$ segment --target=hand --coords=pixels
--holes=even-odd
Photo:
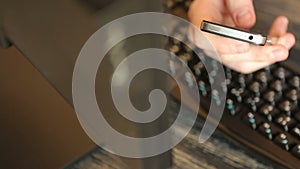
[[[243,42],[207,33],[203,33],[212,43],[218,52],[222,63],[231,68],[242,73],[250,73],[276,62],[286,60],[289,54],[289,50],[295,43],[295,38],[293,34],[287,33],[288,23],[288,19],[283,16],[279,16],[273,23],[269,31],[269,36],[273,36],[278,38],[277,42],[270,46],[256,46]],[[249,30],[256,22],[256,18],[252,0],[196,0],[191,4],[188,16],[191,22],[199,28],[202,20],[206,20],[245,30]],[[197,37],[191,33],[190,38],[197,46],[201,47],[201,42],[197,41]]]

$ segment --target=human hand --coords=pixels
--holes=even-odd
[[[256,46],[243,42],[203,32],[203,33],[212,43],[218,52],[222,63],[231,68],[242,73],[250,73],[276,62],[286,60],[289,54],[289,50],[295,43],[295,38],[293,34],[287,33],[288,23],[288,19],[283,16],[279,16],[274,21],[269,31],[269,36],[278,38],[277,42],[273,45],[261,46]],[[191,22],[198,27],[200,27],[202,20],[206,20],[245,30],[249,30],[256,22],[256,18],[252,0],[196,0],[191,4],[188,16]],[[201,43],[194,34],[190,34],[189,37],[197,46],[201,47]]]

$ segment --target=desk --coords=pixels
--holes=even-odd
[[[280,168],[276,164],[263,157],[233,140],[217,129],[210,139],[205,144],[198,144],[198,136],[204,122],[201,118],[198,118],[195,127],[190,132],[184,140],[174,148],[172,152],[173,158],[173,165],[171,169],[194,169],[198,168],[211,169],[220,168],[224,169],[239,168],[252,168],[263,169]],[[65,169],[82,169],[86,168],[91,169],[130,169],[116,156],[108,153],[104,150],[100,148],[96,148],[81,157]],[[171,109],[178,109],[178,102],[172,102]]]

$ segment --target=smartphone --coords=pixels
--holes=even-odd
[[[227,26],[203,20],[201,26],[201,30],[206,32],[222,36],[238,40],[250,43],[256,45],[264,46],[267,43],[268,39],[267,37],[260,34],[256,34],[248,32],[238,29]]]

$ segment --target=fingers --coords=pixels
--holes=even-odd
[[[276,18],[271,27],[269,34],[272,37],[278,38],[276,44],[269,46],[255,46],[251,45],[248,52],[243,53],[223,55],[221,56],[223,63],[233,69],[242,73],[250,73],[271,64],[287,59],[289,54],[289,50],[295,43],[295,37],[292,33],[287,33],[288,25],[288,18],[281,16]]]
[[[270,29],[269,34],[271,36],[280,36],[284,35],[287,31],[288,27],[288,20],[287,18],[283,16],[280,16],[276,18],[273,23]]]
[[[256,18],[254,9],[253,2],[252,0],[225,0],[226,5],[237,27],[239,27],[247,29],[251,28],[255,23],[256,22]]]
[[[231,63],[233,62],[229,63],[223,63],[227,66],[232,69],[239,72],[244,74],[248,74],[263,68],[272,64],[276,62],[239,62],[241,63],[237,62]]]
[[[288,49],[281,45],[276,45],[272,46],[250,46],[249,51],[242,53],[234,54],[222,55],[222,61],[225,62],[271,62],[276,62],[285,60],[288,56]]]
[[[294,35],[290,33],[286,33],[288,28],[288,20],[287,18],[283,16],[280,16],[276,18],[271,27],[269,32],[269,36],[273,37],[277,37],[278,39],[276,43],[284,46],[288,49],[289,49],[293,46],[294,46],[296,40]]]
[[[286,33],[286,34],[278,38],[280,39],[277,40],[277,44],[284,46],[288,49],[290,49],[295,45],[296,41],[296,39],[294,35],[290,33]]]
[[[191,22],[198,27],[201,24],[202,20],[207,20],[216,22],[221,23],[223,23],[223,11],[225,10],[225,6],[224,5],[223,0],[194,0],[190,6],[188,13],[188,17]]]

